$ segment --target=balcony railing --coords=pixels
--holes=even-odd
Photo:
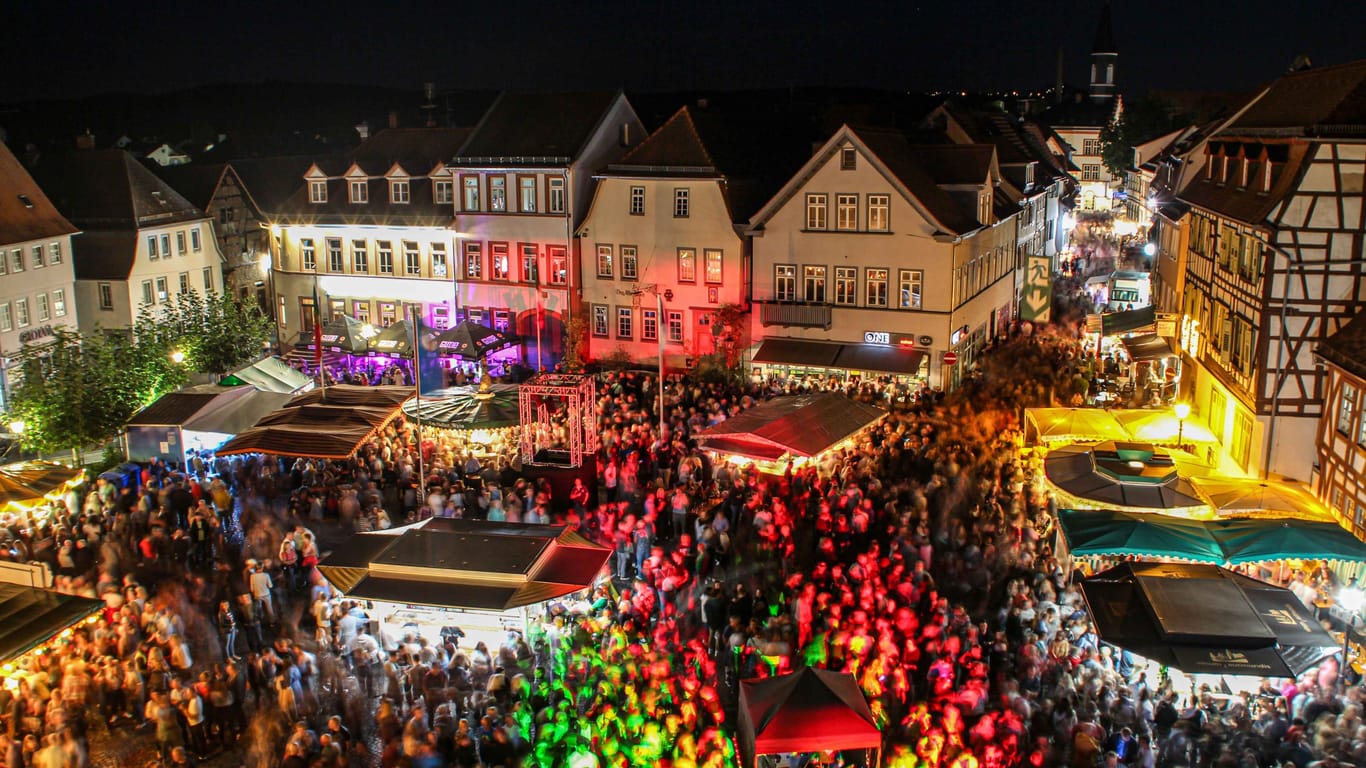
[[[762,326],[774,326],[818,327],[828,330],[832,324],[832,309],[829,304],[819,303],[808,303],[760,301],[760,317]]]

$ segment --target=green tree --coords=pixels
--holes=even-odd
[[[1099,134],[1102,161],[1113,176],[1122,177],[1133,161],[1133,148],[1189,124],[1193,120],[1191,115],[1180,112],[1174,104],[1158,95],[1150,93],[1132,101],[1126,101],[1119,119],[1104,126]]]
[[[59,327],[51,344],[24,348],[16,362],[22,374],[11,399],[9,419],[24,421],[23,445],[43,453],[70,448],[77,455],[83,448],[104,442],[118,433],[135,412],[185,381],[185,371],[164,357],[158,362],[146,346],[140,348],[126,332],[106,332],[99,330],[87,336]]]
[[[238,366],[257,360],[271,330],[271,323],[254,303],[244,303],[227,294],[208,293],[204,295],[192,290],[178,295],[173,303],[160,307],[145,305],[140,307],[133,334],[139,345],[149,347],[163,357],[180,351],[184,356],[184,365],[191,371],[223,375]]]

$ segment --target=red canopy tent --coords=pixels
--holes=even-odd
[[[754,766],[759,755],[854,750],[880,750],[882,737],[863,695],[852,675],[808,667],[796,672],[772,678],[741,681],[739,709],[742,765]]]

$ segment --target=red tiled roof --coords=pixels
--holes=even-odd
[[[0,142],[0,244],[10,244],[61,236],[74,233],[78,230],[60,214],[48,197],[11,151]]]

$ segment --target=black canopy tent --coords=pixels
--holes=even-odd
[[[1211,565],[1161,563],[1126,563],[1091,576],[1080,585],[1100,639],[1142,656],[1189,673],[1234,674],[1267,677],[1295,677],[1336,651],[1337,642],[1319,626],[1307,608],[1290,591]]]
[[[13,660],[100,611],[105,606],[102,601],[14,584],[0,583],[0,662]]]

